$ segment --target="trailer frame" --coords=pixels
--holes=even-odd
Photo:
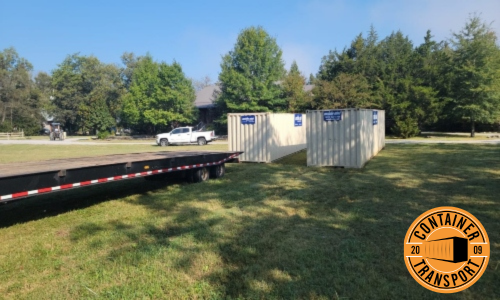
[[[208,152],[200,151],[188,152],[161,151],[163,152],[150,152],[99,156],[20,163],[0,164],[0,203],[3,203],[31,196],[121,180],[180,172],[178,176],[197,175],[196,170],[204,168],[214,168],[238,157],[243,152],[218,152],[212,151]]]

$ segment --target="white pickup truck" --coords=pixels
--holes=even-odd
[[[175,129],[168,133],[164,133],[156,135],[156,141],[157,145],[162,146],[167,146],[170,144],[196,143],[201,146],[213,141],[215,138],[214,131],[193,131],[193,127],[180,127]]]

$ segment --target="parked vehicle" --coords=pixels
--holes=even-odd
[[[64,133],[61,127],[60,123],[52,123],[51,126],[51,130],[49,136],[50,140],[55,141],[53,140],[59,139],[60,141],[64,140]]]
[[[215,136],[214,131],[194,131],[192,127],[180,127],[175,129],[168,133],[164,133],[156,135],[156,141],[157,145],[162,146],[167,146],[170,144],[177,144],[196,143],[201,146],[213,141],[216,137]]]

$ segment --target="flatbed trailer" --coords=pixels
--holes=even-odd
[[[195,182],[206,181],[209,176],[217,178],[224,175],[224,163],[234,159],[243,152],[221,152],[187,151],[183,152],[164,151],[160,152],[152,152],[110,155],[91,157],[74,158],[18,163],[0,164],[0,203],[7,202],[27,197],[52,192],[121,180],[165,174],[176,177],[186,177]]]

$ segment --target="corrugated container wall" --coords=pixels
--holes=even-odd
[[[270,162],[306,148],[306,118],[305,114],[285,114],[263,113],[239,113],[237,114],[228,114],[228,137],[229,151],[243,151],[244,153],[239,156],[240,161],[253,162]]]
[[[362,168],[366,163],[369,160],[385,147],[385,111],[381,110],[363,109],[341,109],[337,110],[323,110],[307,111],[307,166],[334,166],[350,168]]]

